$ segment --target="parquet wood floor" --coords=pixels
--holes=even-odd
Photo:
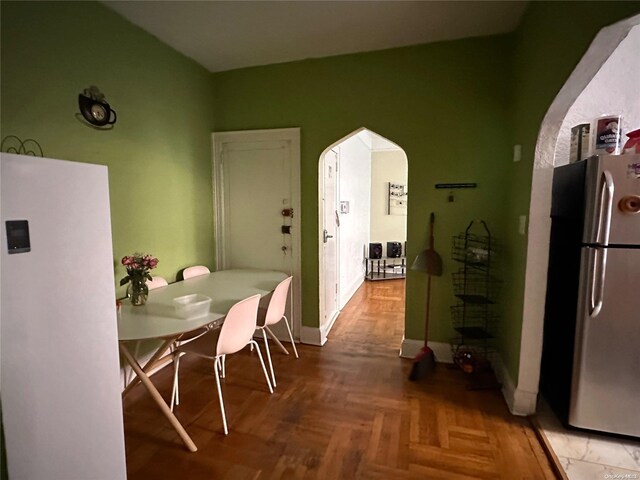
[[[278,384],[273,396],[268,393],[255,353],[245,352],[227,358],[227,377],[223,384],[230,434],[223,436],[212,365],[201,359],[185,357],[181,364],[181,403],[176,414],[199,448],[197,453],[189,453],[140,385],[125,400],[125,428],[128,476],[129,480],[148,479],[237,480],[316,479],[321,480],[344,479],[398,480],[423,479],[469,480],[474,479],[551,479],[555,477],[528,420],[510,415],[499,391],[468,391],[463,373],[440,364],[428,378],[416,383],[407,380],[412,361],[397,357],[403,331],[404,280],[364,283],[338,319],[324,348],[300,345],[300,360],[272,349]],[[152,377],[162,394],[168,399],[171,385],[170,367]]]

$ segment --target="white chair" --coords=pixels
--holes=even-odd
[[[183,334],[171,347],[171,353],[175,350],[176,346],[183,342],[188,341],[198,336],[202,335],[206,333],[206,329],[197,329],[197,330]],[[151,281],[147,281],[148,290],[152,290],[163,287],[168,285],[167,280],[162,277],[157,276],[153,277]],[[174,362],[174,376],[177,375],[178,363],[180,362]],[[176,389],[175,398],[179,400],[179,393]],[[139,341],[136,346],[136,355],[139,347]]]
[[[167,280],[162,277],[158,276],[154,277],[152,277],[152,280],[146,282],[147,286],[149,290],[153,290],[162,287],[167,286],[168,284]]]
[[[193,277],[202,275],[210,273],[210,269],[205,266],[193,266],[186,268],[183,272],[183,279],[188,279]]]
[[[285,315],[286,304],[292,278],[291,276],[284,280],[275,288],[268,305],[267,309],[259,308],[258,315],[257,329],[261,330],[263,335],[273,386],[276,387],[276,380],[267,339],[267,332],[287,356],[289,355],[288,351],[271,331],[268,327],[284,320],[296,358],[299,358],[297,350],[288,321]]]
[[[220,381],[221,375],[224,379],[223,356],[235,353],[250,345],[256,349],[270,393],[274,392],[258,345],[252,338],[256,328],[258,307],[261,295],[254,295],[239,302],[232,306],[226,316],[222,327],[218,330],[213,330],[186,344],[177,347],[176,354],[179,358],[180,354],[194,354],[201,357],[214,360],[215,376],[225,435],[229,434],[228,430]],[[178,376],[176,368],[172,398],[178,387]]]

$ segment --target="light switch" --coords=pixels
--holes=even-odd
[[[520,215],[519,218],[519,232],[521,235],[525,235],[526,233],[527,220],[527,216],[525,215]]]
[[[513,162],[517,162],[521,161],[522,146],[519,144],[513,146]]]

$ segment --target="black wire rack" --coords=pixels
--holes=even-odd
[[[487,229],[487,235],[481,235],[469,233],[468,230],[453,237],[452,242],[452,259],[462,263],[470,267],[476,267],[482,269],[490,267],[491,257],[494,252],[495,246],[491,244],[491,235],[484,221],[480,221]]]
[[[453,326],[457,336],[451,340],[451,345],[454,361],[464,371],[468,372],[479,365],[486,363],[490,353],[494,351],[494,341],[499,323],[499,317],[495,310],[500,283],[492,274],[492,263],[495,255],[491,232],[484,220],[472,220],[465,231],[452,238],[452,259],[462,264],[460,269],[452,274],[453,288],[457,303],[450,308]]]
[[[497,331],[499,316],[494,312],[492,308],[488,308],[484,305],[469,305],[461,303],[457,305],[450,307],[451,315],[454,329],[465,341],[470,340],[486,340],[494,338]]]
[[[482,271],[473,269],[462,269],[452,274],[454,294],[459,300],[469,304],[495,304],[500,284],[498,280]]]

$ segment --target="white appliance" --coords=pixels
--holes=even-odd
[[[640,291],[640,155],[593,157],[554,170],[551,238],[543,358],[541,373],[541,390],[565,422],[575,427],[640,437],[640,308],[638,302]]]
[[[13,480],[126,480],[126,471],[115,303],[114,275],[107,168],[103,166],[2,153],[0,157],[1,243],[1,267],[0,392],[9,478]]]

